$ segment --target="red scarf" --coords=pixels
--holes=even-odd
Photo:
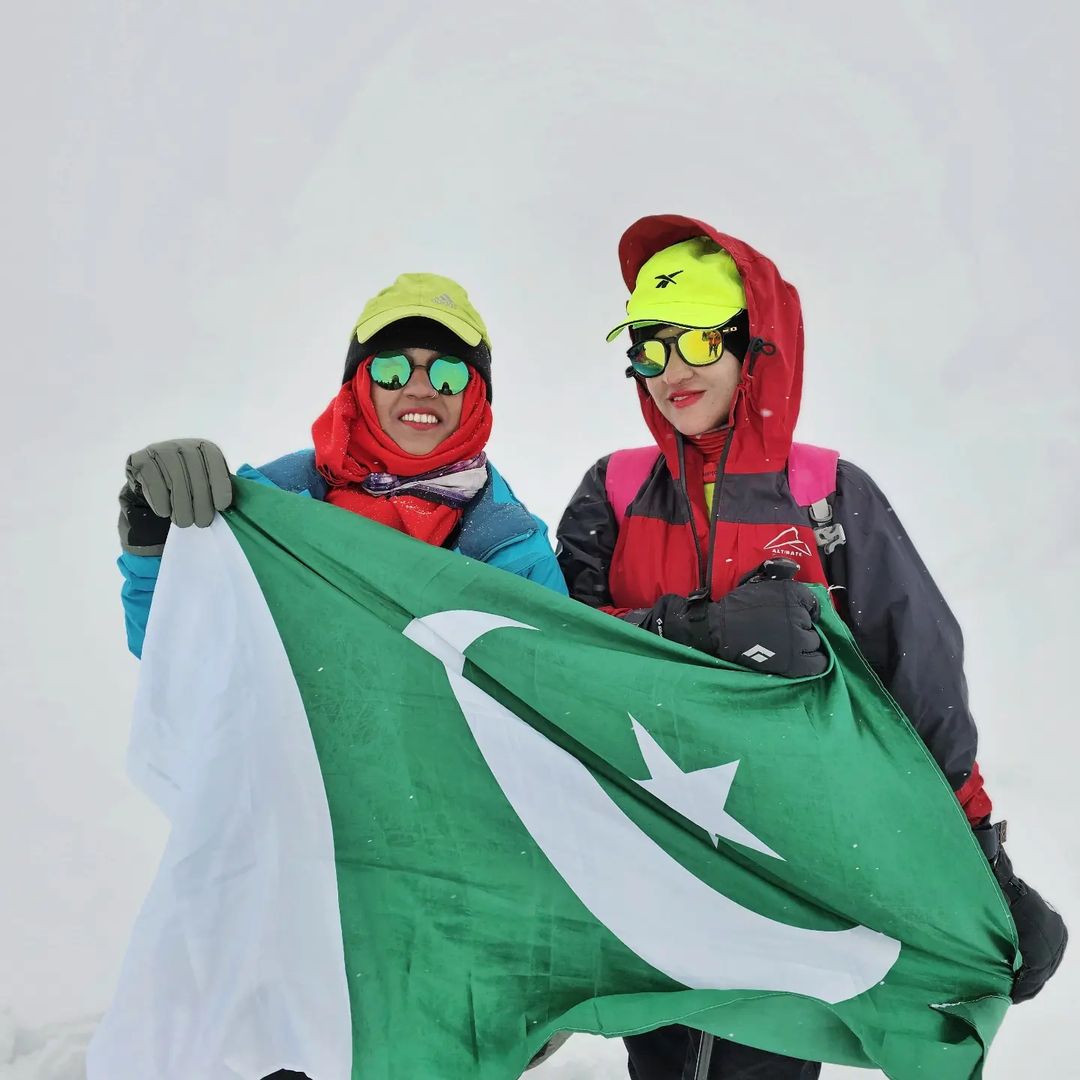
[[[358,486],[372,472],[388,472],[403,476],[415,476],[474,457],[484,449],[491,431],[492,415],[483,379],[473,376],[465,389],[461,419],[457,430],[426,455],[407,454],[382,429],[372,400],[369,364],[364,362],[312,426],[317,469],[329,485],[326,501],[439,547],[456,529],[464,511],[406,493],[384,497],[372,496]]]

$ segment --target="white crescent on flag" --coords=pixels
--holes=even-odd
[[[859,995],[883,980],[899,956],[900,942],[861,925],[840,931],[810,930],[778,922],[742,906],[697,878],[643,831],[612,800],[583,763],[545,737],[463,676],[464,651],[483,634],[502,628],[537,629],[511,619],[473,610],[443,611],[412,621],[402,633],[443,663],[453,691],[482,755],[517,815],[550,862],[590,912],[636,955],[675,981],[693,989],[743,989],[797,993],[835,1004]],[[733,838],[744,843],[757,839],[740,825]],[[761,844],[759,850],[780,858]]]

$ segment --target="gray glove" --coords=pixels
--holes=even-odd
[[[170,522],[180,527],[210,525],[216,512],[227,508],[232,502],[232,485],[228,467],[221,450],[214,443],[201,439],[179,439],[154,443],[130,455],[126,464],[127,483],[120,494],[121,511],[119,527],[121,543],[125,551],[141,555],[161,555]]]

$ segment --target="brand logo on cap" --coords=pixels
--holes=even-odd
[[[657,289],[663,289],[672,284],[678,284],[675,280],[676,276],[684,272],[683,270],[678,270],[668,274],[663,274],[657,275],[655,279],[658,283],[656,286]]]
[[[455,307],[454,301],[445,293],[433,298],[432,302],[446,306]]]

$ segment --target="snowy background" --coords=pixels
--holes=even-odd
[[[154,439],[198,434],[219,441],[234,468],[306,445],[309,424],[336,390],[349,331],[363,301],[403,270],[441,271],[464,282],[493,331],[496,422],[491,455],[532,508],[554,523],[584,470],[600,454],[647,438],[616,347],[603,343],[625,300],[615,249],[622,228],[644,213],[672,211],[703,217],[770,254],[802,293],[807,319],[807,389],[799,437],[834,446],[871,472],[889,494],[967,630],[969,680],[982,734],[980,760],[1000,813],[1009,817],[1015,865],[1080,925],[1075,795],[1078,545],[1077,206],[1077,8],[1063,3],[790,3],[549,0],[517,3],[55,2],[7,8],[0,75],[5,161],[1,176],[4,328],[3,693],[0,765],[0,1076],[5,1080],[75,1080],[91,1025],[107,1006],[129,930],[164,843],[164,822],[122,771],[137,663],[125,652],[116,569],[115,499],[126,454]],[[1075,954],[1042,998],[1011,1013],[992,1051],[987,1078],[1080,1077],[1072,1042],[1080,963]],[[541,1074],[562,1079],[625,1076],[621,1045],[576,1038]]]

